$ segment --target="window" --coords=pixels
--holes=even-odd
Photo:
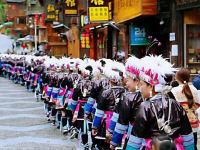
[[[26,18],[24,17],[18,17],[16,21],[17,24],[26,24]]]

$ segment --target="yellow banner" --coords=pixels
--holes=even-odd
[[[89,15],[90,21],[108,21],[109,19],[109,12],[108,7],[89,7]]]
[[[142,0],[114,0],[114,19],[116,23],[118,23],[126,21],[139,16],[142,15]]]

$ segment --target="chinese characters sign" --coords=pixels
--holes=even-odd
[[[89,8],[89,18],[91,22],[107,21],[112,19],[112,9],[113,11],[112,4],[112,0],[88,0]]]
[[[95,5],[104,5],[104,0],[91,0],[91,4],[92,3]]]
[[[55,4],[52,0],[48,0],[47,2],[46,9],[46,20],[51,21],[56,21],[56,11]]]
[[[65,15],[75,15],[79,12],[77,10],[78,8],[78,4],[77,0],[64,0],[65,2]]]
[[[49,21],[59,21],[60,6],[61,4],[59,2],[55,2],[55,0],[47,0],[46,7],[46,20]]]

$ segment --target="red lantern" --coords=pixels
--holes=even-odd
[[[38,21],[39,15],[37,14],[35,14],[34,19],[35,24],[38,25]]]
[[[41,18],[41,23],[44,27],[45,23],[45,15],[46,14],[42,13]]]

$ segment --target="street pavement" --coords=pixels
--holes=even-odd
[[[37,102],[34,97],[34,93],[26,91],[25,87],[15,84],[11,81],[0,77],[0,150],[76,150],[76,142],[70,141],[67,136],[62,135],[58,129],[54,126],[53,126],[46,120],[45,115],[43,109],[43,102]]]

